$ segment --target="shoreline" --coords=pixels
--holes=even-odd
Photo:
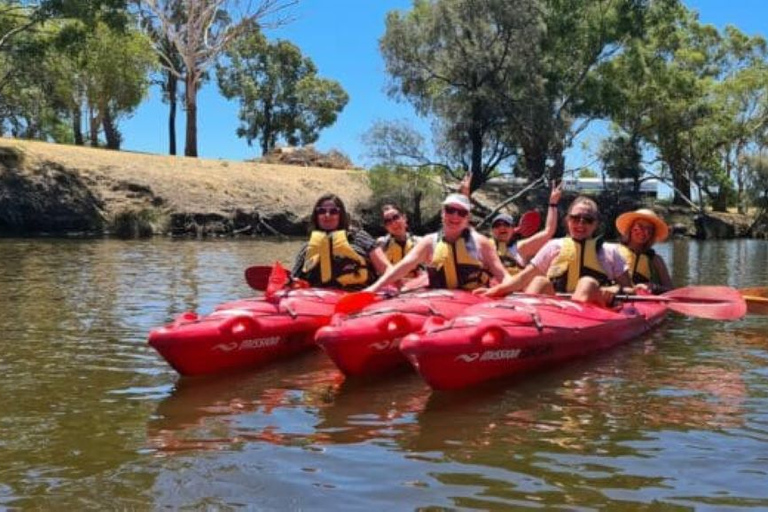
[[[383,232],[366,170],[338,169],[154,155],[4,138],[0,138],[0,236],[31,238],[144,238],[158,236],[177,238],[262,238],[307,237],[312,205],[316,198],[327,192],[338,193],[355,219],[375,237]],[[701,239],[757,238],[768,239],[768,224],[756,224],[749,215],[709,212],[703,215],[690,208],[654,204],[649,205],[659,212],[677,235]],[[479,220],[516,191],[500,186],[488,185],[473,195],[475,220]],[[606,218],[612,219],[623,211],[650,206],[634,198],[614,194],[596,198]],[[545,217],[546,190],[540,189],[521,197],[513,207],[517,212],[537,208]],[[576,193],[566,192],[560,206],[560,216]],[[616,235],[612,224],[603,228],[607,239]],[[427,230],[435,223],[436,214],[424,225]]]

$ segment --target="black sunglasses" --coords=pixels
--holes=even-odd
[[[469,212],[466,210],[449,206],[444,206],[443,211],[448,215],[457,215],[463,218],[468,216]]]
[[[317,215],[331,215],[329,216],[339,215],[341,210],[337,207],[332,207],[328,208],[322,207],[316,207],[315,211]]]
[[[593,224],[596,220],[596,218],[592,216],[586,215],[572,215],[568,215],[569,220],[573,221],[573,222],[582,224],[589,225]]]
[[[388,217],[384,217],[383,220],[384,224],[386,225],[399,220],[402,218],[402,214],[396,213]]]
[[[508,227],[512,227],[512,224],[509,223],[505,221],[498,221],[492,224],[492,228],[496,228],[504,226]]]

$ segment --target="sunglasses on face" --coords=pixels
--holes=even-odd
[[[504,221],[498,221],[494,223],[493,222],[492,227],[493,229],[502,227],[506,227],[510,228],[513,226],[512,225]]]
[[[396,213],[388,217],[384,217],[383,221],[385,225],[387,225],[393,222],[395,222],[401,219],[402,215],[398,213]]]
[[[328,215],[332,216],[339,215],[341,210],[337,207],[332,207],[328,208],[324,207],[316,207],[315,211],[317,215]]]
[[[463,218],[467,217],[470,213],[467,211],[462,209],[449,206],[445,206],[443,209],[446,215],[457,215]]]
[[[592,225],[596,221],[595,217],[588,215],[572,215],[568,214],[568,219],[573,222],[579,224]]]

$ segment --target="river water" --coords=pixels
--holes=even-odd
[[[216,304],[251,294],[241,275],[246,266],[281,260],[288,264],[299,242],[229,241],[1,240],[0,254],[0,509],[142,509],[370,510],[546,508],[648,510],[768,508],[768,316],[723,323],[671,315],[659,329],[626,346],[540,374],[459,393],[434,393],[414,374],[407,372],[375,382],[347,383],[320,350],[255,371],[203,379],[181,379],[146,343],[147,332],[188,309],[208,313]],[[740,240],[716,242],[675,241],[660,246],[678,284],[768,285],[768,242]]]

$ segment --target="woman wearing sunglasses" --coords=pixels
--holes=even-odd
[[[367,291],[375,292],[387,285],[398,281],[422,264],[426,265],[430,288],[472,290],[487,285],[492,277],[501,283],[511,278],[504,268],[489,239],[470,228],[470,212],[471,208],[469,198],[463,194],[451,194],[442,202],[442,231],[424,236],[402,260],[384,273]]]
[[[611,303],[620,286],[631,290],[632,285],[627,266],[616,244],[601,243],[595,236],[599,223],[599,214],[597,204],[590,198],[579,196],[570,204],[566,218],[567,237],[551,240],[537,253],[523,271],[514,276],[509,282],[498,285],[478,293],[490,296],[503,296],[511,292],[523,290],[526,282],[530,283],[525,289],[526,293],[551,294],[558,292],[572,293],[573,300],[606,305]]]
[[[520,239],[515,227],[516,223],[510,215],[502,213],[496,216],[492,223],[492,243],[507,271],[513,276],[523,270],[531,259],[554,235],[557,229],[558,213],[557,209],[562,193],[561,185],[557,185],[553,181],[549,200],[548,211],[544,229],[524,239]]]
[[[631,278],[637,287],[646,289],[654,293],[660,293],[671,290],[673,286],[669,272],[663,259],[653,251],[652,246],[656,243],[666,240],[669,230],[667,224],[650,209],[637,209],[639,210],[624,213],[616,219],[616,227],[621,237],[621,244],[619,248],[623,257],[627,261]]]
[[[365,231],[360,229],[350,229],[348,213],[342,200],[334,194],[325,194],[318,199],[313,208],[311,219],[311,232],[309,241],[302,247],[297,255],[292,271],[292,276],[309,281],[310,286],[358,290],[368,285],[374,280],[376,275],[385,271],[389,265],[381,248],[376,245],[376,241]]]
[[[388,234],[378,238],[377,243],[382,249],[388,260],[391,264],[395,264],[402,260],[407,253],[411,251],[421,238],[411,234],[408,230],[408,221],[407,217],[398,206],[388,203],[382,206],[382,214],[383,224]]]

